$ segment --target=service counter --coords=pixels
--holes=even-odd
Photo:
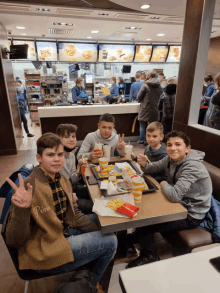
[[[57,126],[62,123],[69,123],[77,125],[78,129],[77,134],[77,140],[82,141],[88,133],[96,131],[99,118],[102,114],[107,113],[114,115],[115,119],[115,127],[118,133],[125,134],[125,141],[136,141],[139,137],[139,123],[137,119],[135,127],[133,134],[132,132],[132,128],[134,121],[138,114],[139,108],[139,103],[128,103],[126,104],[115,104],[111,105],[107,104],[102,104],[67,106],[49,106],[39,107],[38,111],[40,119],[42,134],[47,132],[51,132],[55,133]]]

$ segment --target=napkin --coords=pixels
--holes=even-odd
[[[108,188],[108,182],[106,181],[102,181],[100,187],[100,189],[104,189],[107,190]]]
[[[102,148],[103,144],[101,143],[96,143],[95,141],[95,144],[94,149],[97,150],[102,150]]]
[[[116,188],[112,182],[108,182],[110,183],[106,182],[108,183],[107,193],[110,195],[118,193]]]

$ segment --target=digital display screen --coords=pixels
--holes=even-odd
[[[152,51],[152,46],[150,45],[136,45],[136,50],[134,62],[149,62],[150,60],[151,55]]]
[[[48,42],[36,41],[37,52],[38,56],[38,60],[41,61],[57,61],[57,46],[56,42]]]
[[[167,59],[166,62],[178,62],[180,61],[181,51],[181,46],[170,46],[169,54]]]
[[[17,40],[13,40],[13,44],[16,45],[23,45],[27,44],[28,46],[28,55],[27,59],[31,61],[36,61],[36,56],[35,45],[34,41]]]
[[[117,44],[119,45],[104,44],[100,44],[99,47],[99,62],[113,62],[117,63],[118,62],[125,63],[129,63],[133,61],[134,57],[135,49],[135,45],[123,45]]]
[[[165,62],[168,54],[168,51],[169,47],[165,45],[155,45],[157,46],[153,46],[153,51],[152,56],[150,62],[161,63]]]

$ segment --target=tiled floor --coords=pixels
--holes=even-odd
[[[0,157],[0,170],[1,168],[0,187],[4,182],[6,177],[26,163],[31,163],[35,165],[37,164],[36,157],[36,141],[41,135],[40,127],[35,125],[31,126],[29,121],[29,129],[31,133],[35,134],[35,138],[27,138],[25,133],[24,136],[23,143],[17,155]],[[6,247],[1,236],[0,239],[0,293],[20,293],[24,292],[24,288],[25,282],[19,278],[17,274]],[[57,285],[62,280],[67,282],[72,273],[64,275],[41,279],[30,282],[28,293],[53,293]],[[119,276],[118,272],[124,269],[126,265],[131,259],[127,258],[115,261],[112,272],[104,276],[106,285],[108,288],[108,293],[121,293],[118,276]],[[155,234],[156,245],[157,245],[160,258],[161,259],[172,257],[171,250],[169,246],[160,234]],[[145,146],[140,146],[134,145],[134,153],[137,155],[144,152]],[[4,199],[0,199],[0,213],[4,203]]]

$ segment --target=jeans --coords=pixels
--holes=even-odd
[[[140,135],[140,142],[144,142],[145,140],[146,130],[148,123],[149,122],[144,121],[140,121],[140,129],[139,127]]]
[[[21,120],[23,123],[25,131],[27,134],[29,133],[28,124],[25,114],[25,109],[20,107],[19,106]]]
[[[115,253],[117,248],[117,238],[115,234],[108,234],[102,235],[100,231],[85,233],[80,230],[76,228],[69,228],[67,231],[67,239],[71,247],[74,257],[74,262],[71,262],[50,270],[40,270],[39,273],[63,273],[71,271],[90,262],[95,260],[95,263],[93,263],[92,272],[94,276],[94,282],[98,283],[109,264]],[[97,218],[96,214],[90,214],[86,216],[93,222],[97,223]]]

